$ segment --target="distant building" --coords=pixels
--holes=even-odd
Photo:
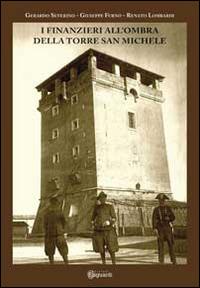
[[[36,87],[42,93],[38,109],[41,113],[41,200],[32,233],[37,234],[42,233],[42,217],[48,198],[52,193],[48,183],[52,180],[58,186],[63,197],[63,209],[69,223],[69,231],[79,233],[90,230],[90,219],[97,194],[102,191],[108,194],[108,198],[115,206],[118,217],[119,232],[122,227],[129,227],[131,232],[137,234],[144,233],[142,226],[150,228],[150,222],[153,200],[158,193],[165,192],[172,199],[169,176],[162,113],[162,104],[164,99],[159,85],[165,77],[92,49],[89,49],[46,80]],[[149,207],[143,209],[144,203]]]
[[[28,236],[29,232],[28,228],[28,224],[24,221],[13,221],[12,226],[13,224],[13,238],[15,238],[13,239],[20,238],[26,239]]]

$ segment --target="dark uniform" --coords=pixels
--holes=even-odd
[[[156,229],[158,233],[157,237],[158,245],[158,249],[159,261],[161,264],[164,263],[164,241],[167,241],[168,245],[170,258],[172,263],[176,265],[176,258],[174,252],[174,246],[173,248],[174,242],[174,237],[173,232],[172,223],[175,219],[175,215],[170,207],[164,204],[165,205],[159,205],[158,207],[154,208],[152,220],[153,229],[155,230]],[[156,198],[160,201],[165,201],[163,200],[169,199],[165,194],[161,193],[159,194],[158,194]]]
[[[114,209],[114,207],[110,204],[105,203],[101,203],[101,204],[95,206],[92,217],[92,221],[94,225],[93,242],[93,248],[95,252],[99,252],[101,255],[103,264],[105,264],[105,249],[107,248],[111,256],[112,262],[114,265],[115,263],[115,253],[119,250],[116,231],[114,225],[114,224],[116,220],[116,215]],[[100,197],[107,194],[102,193],[101,191],[100,196]]]
[[[52,202],[49,208],[48,207],[44,216],[44,220],[45,242],[45,252],[48,257],[49,257],[50,263],[53,263],[54,259],[55,249],[57,247],[59,252],[63,258],[64,261],[67,265],[68,261],[68,248],[67,243],[64,236],[64,232],[65,224],[66,224],[64,215],[61,211],[56,202],[58,200],[54,199],[56,200],[51,200]]]

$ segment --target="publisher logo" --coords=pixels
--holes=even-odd
[[[88,279],[92,280],[92,279],[107,278],[112,278],[113,276],[111,272],[107,271],[103,271],[89,270],[87,273],[87,275]]]

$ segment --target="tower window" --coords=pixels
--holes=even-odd
[[[56,105],[52,107],[52,115],[53,117],[59,114],[59,107],[60,106]]]
[[[73,157],[77,157],[79,155],[80,151],[79,145],[77,145],[73,147],[72,150]]]
[[[54,155],[53,153],[53,158],[52,161],[53,159],[53,164],[59,163],[60,161],[60,157],[59,153],[55,153]]]
[[[52,132],[52,139],[55,139],[59,137],[59,129],[57,128],[55,129],[53,129]]]
[[[71,99],[71,104],[73,105],[78,103],[78,95],[76,94],[72,96]]]
[[[73,131],[79,128],[79,119],[76,119],[71,122],[72,131]]]
[[[128,112],[128,122],[129,128],[134,129],[136,129],[136,120],[135,113],[129,112]]]

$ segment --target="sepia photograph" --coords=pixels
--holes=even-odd
[[[13,23],[12,29],[13,85],[13,103],[12,126],[13,147],[12,244],[12,264],[74,265],[186,265],[188,259],[187,248],[187,104],[187,23],[133,23],[101,23],[97,21],[93,23],[63,22]],[[94,271],[88,274],[88,278],[97,277]]]
[[[198,1],[189,1],[23,1],[1,1],[2,15],[1,37],[2,59],[1,63],[2,71],[1,110],[2,114],[1,137],[2,152],[1,219],[1,287],[198,287],[199,279],[199,169],[198,154],[199,92]]]

